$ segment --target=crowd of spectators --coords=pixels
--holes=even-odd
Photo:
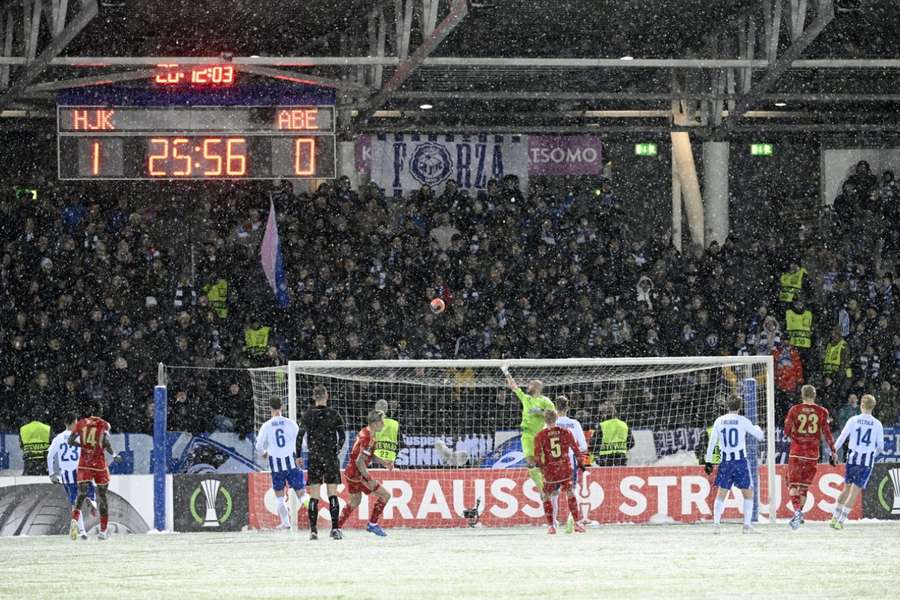
[[[406,199],[386,198],[374,184],[354,191],[346,178],[321,186],[314,193],[295,195],[287,186],[269,194],[238,186],[198,195],[172,209],[134,197],[104,198],[61,191],[28,202],[8,196],[0,201],[0,344],[0,431],[12,431],[31,418],[53,419],[84,396],[99,399],[117,431],[149,432],[152,421],[152,390],[159,363],[200,367],[244,367],[283,364],[287,359],[524,358],[775,354],[781,413],[803,381],[818,385],[823,403],[837,415],[853,393],[874,392],[880,403],[875,413],[888,425],[897,422],[900,373],[900,279],[897,275],[899,191],[890,173],[876,178],[862,165],[815,227],[766,225],[753,235],[678,252],[667,234],[650,235],[626,224],[634,221],[606,178],[595,188],[558,193],[535,182],[525,196],[514,177],[490,182],[484,192],[469,196],[450,181],[437,190],[425,187]],[[218,427],[252,430],[251,392],[245,372],[197,371],[173,380],[171,428],[200,432]],[[259,252],[271,198],[276,205],[290,306],[279,308],[261,270]],[[787,310],[812,312],[809,348],[792,346],[785,316]],[[839,371],[824,368],[827,345],[838,338],[847,341]],[[190,244],[180,246],[173,237],[190,220]],[[796,289],[784,290],[784,274],[800,274]],[[433,315],[429,303],[443,297],[448,310]]]

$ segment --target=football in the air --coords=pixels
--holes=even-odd
[[[438,314],[444,311],[446,307],[445,302],[440,298],[436,298],[431,301],[430,306],[431,309],[434,314]]]

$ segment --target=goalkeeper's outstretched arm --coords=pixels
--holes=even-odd
[[[506,382],[508,387],[514,392],[520,388],[517,383],[513,377],[509,372],[507,365],[503,364],[500,368],[506,378]]]

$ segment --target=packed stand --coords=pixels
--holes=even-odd
[[[116,431],[149,432],[152,426],[152,391],[159,363],[200,367],[251,367],[283,364],[287,359],[534,358],[774,354],[779,417],[806,381],[819,386],[821,400],[840,421],[855,413],[855,398],[870,390],[879,399],[876,414],[887,425],[897,423],[900,374],[900,282],[890,270],[897,263],[900,192],[889,173],[875,179],[863,165],[813,229],[766,225],[749,238],[712,244],[704,251],[677,252],[667,235],[644,236],[605,178],[597,189],[556,193],[535,183],[526,198],[514,177],[488,183],[487,190],[471,197],[450,181],[437,192],[427,187],[405,199],[386,198],[374,184],[355,192],[346,178],[297,197],[287,187],[270,194],[233,187],[167,211],[135,199],[108,200],[67,192],[26,204],[7,196],[0,205],[0,233],[3,243],[0,314],[2,384],[0,431],[13,431],[32,417],[53,420],[87,395],[101,400]],[[250,383],[245,371],[176,371],[170,386],[170,430],[248,432],[253,423]],[[291,304],[281,310],[264,277],[259,256],[271,195],[275,202]],[[447,312],[433,315],[428,305],[437,296],[445,300]],[[190,223],[186,245],[176,242]]]

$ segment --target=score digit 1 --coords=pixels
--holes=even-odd
[[[90,146],[91,172],[92,175],[100,175],[101,157],[100,155],[101,151],[101,143],[98,141],[91,141]]]
[[[303,138],[295,138],[294,143],[294,167],[295,175],[308,177],[314,176],[316,168],[315,157],[315,139],[311,137],[305,137]]]

